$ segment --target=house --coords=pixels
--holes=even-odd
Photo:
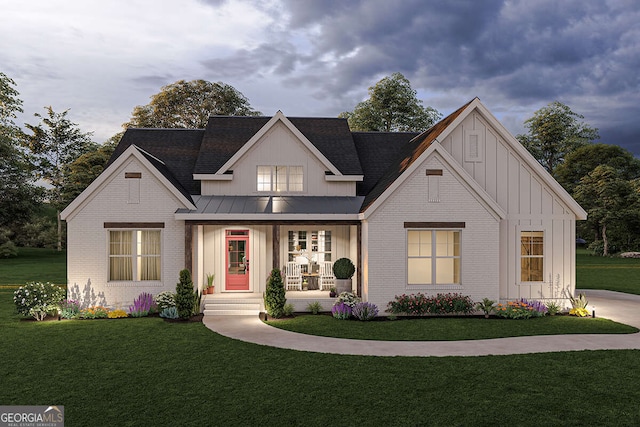
[[[190,268],[195,283],[201,289],[207,274],[215,274],[215,294],[207,296],[208,313],[259,311],[268,276],[274,267],[282,268],[289,262],[302,265],[309,275],[314,265],[348,256],[356,266],[353,288],[362,298],[383,308],[397,295],[421,292],[427,294],[455,292],[470,296],[473,300],[560,299],[575,290],[575,221],[586,219],[586,213],[482,104],[476,97],[423,133],[352,132],[343,118],[289,118],[279,111],[272,117],[211,117],[205,129],[127,129],[103,173],[61,213],[68,226],[68,283],[71,294],[89,304],[126,305],[143,291],[155,294],[175,288],[180,269]],[[310,301],[318,300],[329,306],[328,292],[290,290],[286,297],[302,311]]]

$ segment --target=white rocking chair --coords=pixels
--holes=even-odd
[[[333,263],[329,261],[325,261],[320,263],[319,274],[319,286],[320,290],[328,290],[335,285],[335,277],[333,273]]]
[[[295,290],[302,290],[302,280],[301,267],[299,263],[293,262],[289,262],[286,264],[285,287],[288,291],[290,289]]]

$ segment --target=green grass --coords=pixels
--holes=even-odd
[[[312,353],[266,347],[225,338],[208,330],[200,323],[166,323],[158,318],[81,321],[23,322],[14,314],[10,291],[0,291],[0,374],[0,401],[4,405],[65,405],[66,426],[193,426],[208,425],[247,426],[251,425],[296,426],[368,425],[375,426],[440,425],[506,425],[529,426],[552,425],[639,425],[640,407],[632,403],[640,400],[640,351],[590,351],[504,356],[428,358],[349,356]]]
[[[586,250],[578,250],[576,260],[576,281],[578,289],[602,289],[640,295],[640,259],[626,259],[614,257],[607,257],[593,256]]]
[[[66,284],[67,280],[66,269],[66,251],[58,252],[52,249],[30,248],[19,248],[17,257],[8,259],[0,258],[0,286],[13,285],[23,285],[28,282],[34,281],[38,282],[49,282],[59,284]]]
[[[303,315],[292,318],[266,322],[271,325],[283,329],[306,334],[342,338],[372,340],[407,341],[444,341],[485,339],[521,336],[562,334],[622,334],[639,332],[636,328],[600,318],[579,318],[571,316],[553,316],[524,320],[512,320],[496,318],[449,318],[407,319],[392,321],[378,321],[362,322],[354,320],[340,321],[328,315]]]

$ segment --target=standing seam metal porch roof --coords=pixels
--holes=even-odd
[[[180,209],[175,212],[179,214],[191,214],[195,215],[208,214],[235,214],[239,215],[248,214],[319,214],[328,215],[358,214],[364,198],[363,196],[350,197],[338,196],[277,196],[267,195],[263,196],[193,196],[197,210]]]

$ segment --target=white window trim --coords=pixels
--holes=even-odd
[[[405,277],[406,289],[411,291],[422,290],[463,290],[463,232],[464,228],[407,228],[405,231],[405,256],[404,260],[405,264]],[[460,261],[460,283],[442,284],[435,284],[436,269],[435,266],[437,258],[442,258],[444,257],[431,256],[432,268],[432,283],[416,284],[409,284],[408,275],[408,261],[409,257],[408,248],[408,235],[410,231],[428,231],[432,232],[441,231],[452,231],[460,233],[460,254],[458,258]],[[435,245],[435,240],[432,238],[432,246]],[[432,254],[435,254],[433,246],[432,247]],[[456,258],[454,257],[445,257],[448,258]]]
[[[276,194],[280,195],[285,194],[301,194],[305,192],[307,179],[306,178],[306,171],[303,165],[256,165],[256,192],[260,194]],[[267,167],[271,168],[270,183],[269,182],[270,190],[260,190],[258,187],[259,167]],[[293,167],[298,167],[302,169],[302,190],[298,190],[294,191],[290,190],[291,176],[290,172]],[[277,191],[276,186],[277,168],[286,168],[286,189],[282,191]]]
[[[535,285],[540,285],[546,283],[544,278],[548,277],[548,271],[549,237],[548,231],[542,226],[522,226],[520,225],[516,227],[516,246],[517,250],[515,255],[516,259],[516,284],[526,286]],[[522,275],[521,260],[522,257],[521,252],[521,233],[524,232],[536,232],[538,231],[543,232],[543,272],[542,281],[532,281],[530,282],[521,280]]]
[[[106,248],[105,252],[106,266],[106,285],[109,287],[138,287],[142,286],[157,287],[163,285],[163,275],[165,258],[165,249],[164,232],[163,228],[105,228],[106,238]],[[160,279],[154,280],[110,280],[110,231],[127,231],[134,232],[135,236],[137,231],[160,231]],[[137,256],[136,251],[137,243],[137,239],[132,239],[132,260],[133,268],[132,277],[137,277]]]

